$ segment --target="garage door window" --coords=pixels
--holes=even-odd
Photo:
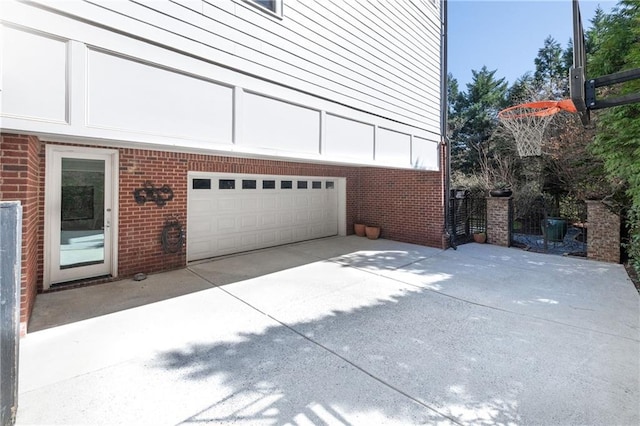
[[[298,181],[297,184],[297,188],[300,189],[307,189],[308,185],[307,181]]]
[[[333,181],[327,181],[326,184],[326,189],[334,189],[335,185]]]
[[[219,189],[235,189],[235,180],[231,179],[220,179],[219,182]]]
[[[320,181],[313,181],[312,184],[312,188],[315,189],[321,189],[322,187],[322,182]]]
[[[276,186],[275,181],[276,180],[263,180],[262,188],[265,189],[275,189]]]
[[[211,179],[193,179],[192,186],[193,189],[196,190],[207,189],[205,190],[211,189]]]
[[[281,189],[292,189],[292,181],[290,180],[285,180],[281,181]]]
[[[242,189],[255,189],[257,188],[256,184],[256,180],[243,180],[242,183]]]

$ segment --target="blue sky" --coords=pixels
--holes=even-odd
[[[550,35],[565,48],[572,37],[572,0],[508,0],[497,1],[465,0],[448,0],[448,70],[458,81],[460,90],[466,91],[466,84],[470,82],[472,77],[471,70],[480,70],[484,64],[490,70],[497,69],[496,77],[504,77],[511,84],[524,73],[535,69],[534,60],[546,37]],[[616,1],[580,0],[580,7],[583,23],[586,31],[598,5],[607,13],[616,5]]]

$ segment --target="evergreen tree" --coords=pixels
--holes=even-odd
[[[566,62],[566,53],[561,47],[559,43],[549,35],[544,41],[544,46],[538,52],[538,54],[534,61],[535,67],[534,79],[537,85],[542,89],[541,98],[550,99],[562,99],[568,95],[568,75],[569,69]]]
[[[562,59],[563,69],[568,71],[574,65],[573,62],[573,41],[574,40],[570,39],[567,45],[567,48],[563,51],[562,55]]]
[[[602,42],[602,37],[604,30],[605,21],[607,16],[603,10],[598,6],[593,17],[590,22],[592,26],[585,32],[585,48],[587,55],[593,55],[597,51],[600,46]]]
[[[598,130],[593,148],[595,152],[603,158],[608,172],[613,178],[622,179],[628,183],[628,195],[633,198],[633,204],[640,207],[640,104],[632,104],[598,111]],[[589,61],[587,68],[592,76],[600,76],[627,69],[640,68],[640,3],[632,0],[623,0],[613,12],[602,19],[602,26],[599,30],[598,44],[594,45],[594,52]],[[640,79],[610,89],[610,95],[621,95],[640,92]]]
[[[473,79],[467,86],[467,91],[457,97],[452,114],[455,125],[452,134],[452,145],[453,163],[457,170],[467,173],[482,171],[486,166],[490,151],[489,142],[490,138],[498,124],[497,113],[506,106],[507,83],[504,78],[497,79],[495,75],[497,70],[489,71],[484,65],[480,71],[472,70]]]
[[[626,193],[630,201],[628,221],[630,236],[628,251],[636,269],[640,269],[640,103],[597,111],[597,132],[592,151],[603,159],[606,170],[612,180],[623,182],[626,186]],[[640,3],[636,0],[622,0],[610,15],[597,17],[593,31],[589,33],[593,50],[586,69],[592,78],[624,70],[640,68]],[[640,80],[634,80],[609,89],[607,94],[616,96],[640,92]]]

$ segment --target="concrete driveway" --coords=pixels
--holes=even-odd
[[[371,241],[353,236],[324,239],[196,264],[184,270],[155,275],[140,283],[129,281],[38,296],[34,318],[42,330],[29,333],[21,342],[18,424],[357,424],[553,424],[636,425],[640,423],[640,297],[621,266],[471,243],[448,252],[384,240]],[[75,310],[71,298],[85,306]]]

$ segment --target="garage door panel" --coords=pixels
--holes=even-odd
[[[209,211],[213,209],[213,204],[212,200],[204,199],[197,199],[192,201],[192,205],[195,212],[205,212]]]
[[[307,210],[296,210],[295,215],[294,224],[297,225],[307,223],[310,221],[310,214],[311,212]]]
[[[320,225],[314,226],[311,229],[311,234],[313,238],[316,238],[324,234],[326,229],[325,230],[325,226],[322,224],[318,224]]]
[[[310,220],[313,222],[322,222],[323,220],[326,216],[322,210],[314,210],[310,212]]]
[[[208,253],[211,249],[210,244],[208,241],[193,241],[191,247],[192,251],[197,254],[199,255]]]
[[[289,225],[294,222],[293,221],[294,215],[292,211],[280,211],[279,213],[278,220],[278,224],[281,225],[285,226]]]
[[[304,194],[305,195],[296,195],[295,198],[295,208],[306,208],[310,206],[310,198],[308,195]]]
[[[246,250],[250,250],[256,248],[260,248],[257,244],[257,237],[255,233],[251,234],[244,234],[240,235],[240,239],[242,247]]]
[[[226,237],[219,237],[216,241],[215,247],[216,245],[217,250],[221,252],[220,254],[224,254],[233,253],[239,246],[236,236],[228,236]]]
[[[290,176],[268,176],[189,172],[187,226],[187,259],[190,261],[332,235],[336,235],[338,229],[337,190],[327,185],[325,179]],[[211,180],[210,189],[193,189],[193,178]],[[252,188],[243,190],[243,181],[247,181]],[[299,187],[298,182],[307,182],[307,189],[303,184]],[[335,184],[335,177],[328,180]]]
[[[278,239],[279,234],[277,230],[272,230],[270,231],[266,231],[261,233],[260,236],[260,242],[263,247],[267,247],[275,245],[280,244],[279,240]]]
[[[258,209],[259,203],[258,199],[256,198],[243,198],[245,197],[249,197],[249,195],[244,195],[243,193],[243,197],[241,201],[241,209],[246,210],[256,211]]]
[[[228,196],[216,196],[215,192],[212,192],[212,196],[214,201],[212,208],[218,211],[223,212],[231,212],[236,211],[239,207],[240,200],[228,197]]]
[[[211,232],[211,225],[209,221],[194,221],[193,228],[192,226],[191,232],[192,232],[194,236],[208,234]]]
[[[292,208],[294,204],[293,197],[292,195],[286,194],[279,197],[278,198],[278,205],[280,209],[288,209]]]
[[[275,193],[274,195],[266,196],[262,197],[261,202],[261,206],[260,206],[263,211],[267,210],[268,211],[273,211],[277,209],[278,207],[277,196]]]
[[[260,216],[260,224],[261,228],[270,228],[277,227],[278,225],[278,215],[275,213],[271,212],[269,213],[264,213],[264,214]]]
[[[250,230],[254,230],[257,228],[258,222],[258,217],[257,212],[253,214],[240,217],[240,223],[242,228],[247,230],[252,229]]]
[[[293,236],[295,241],[300,241],[311,238],[310,233],[308,228],[297,227],[293,229],[294,233]]]
[[[311,196],[311,205],[315,207],[320,207],[326,205],[327,201],[327,197],[322,194],[316,194]]]
[[[294,238],[293,229],[289,228],[290,229],[286,229],[280,230],[279,235],[279,239],[282,243],[286,243],[293,242]]]
[[[214,229],[217,234],[235,232],[237,228],[236,225],[236,217],[217,217],[216,220],[216,225]]]

